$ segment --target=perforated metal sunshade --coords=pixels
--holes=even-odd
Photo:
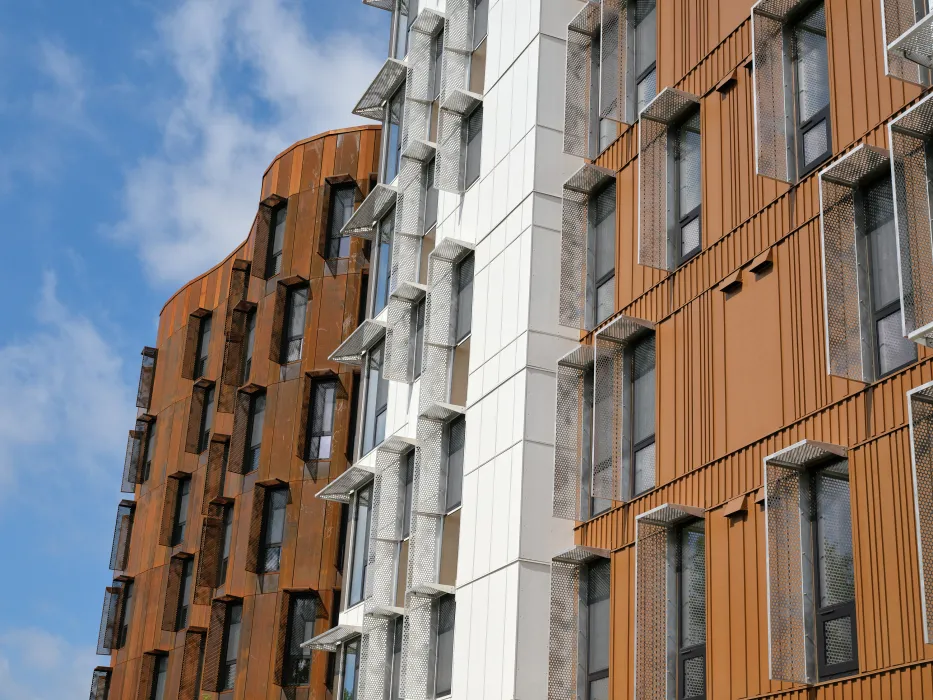
[[[301,643],[300,648],[309,648],[313,650],[335,652],[339,646],[361,634],[363,630],[358,626],[343,624],[339,624],[325,632]]]
[[[328,358],[331,361],[354,365],[361,365],[366,352],[371,348],[384,336],[386,327],[384,323],[373,319],[365,319]]]
[[[598,36],[600,29],[600,2],[588,1],[569,24],[567,30],[564,120],[564,138],[563,145],[565,153],[582,157],[589,157],[591,152],[590,113],[592,101],[593,79],[593,39]]]
[[[389,185],[378,183],[370,192],[360,205],[354,212],[341,230],[341,235],[347,236],[351,235],[370,240],[374,238],[376,225],[381,221],[396,203],[398,195],[398,188]]]
[[[933,11],[918,17],[917,6],[913,0],[881,0],[881,15],[884,34],[886,71],[888,75],[916,84],[929,85],[929,70],[933,65]]]
[[[405,62],[392,58],[388,58],[353,110],[353,114],[366,118],[377,120],[382,120],[384,111],[384,105],[398,89],[406,78],[407,68]]]
[[[552,512],[554,517],[579,521],[584,510],[584,472],[589,463],[589,427],[587,403],[587,373],[592,377],[594,357],[594,346],[580,345],[558,361],[557,368],[554,482]]]
[[[933,381],[907,392],[911,443],[911,451],[916,518],[921,600],[925,643],[933,643]]]

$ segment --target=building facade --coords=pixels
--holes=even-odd
[[[114,581],[106,590],[97,650],[110,661],[93,672],[92,699],[333,698],[334,670],[324,654],[317,658],[299,644],[336,623],[345,582],[342,536],[346,529],[344,508],[314,497],[333,475],[343,473],[354,450],[354,403],[359,376],[327,358],[357,326],[368,283],[370,245],[339,234],[354,205],[367,194],[379,161],[381,128],[370,126],[328,132],[293,145],[274,160],[263,177],[257,215],[246,240],[221,263],[177,291],[162,308],[156,345],[144,349],[137,404],[139,416],[129,434],[122,489],[128,496],[118,507],[111,558]]]

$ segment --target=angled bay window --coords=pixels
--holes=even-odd
[[[259,469],[266,400],[265,390],[257,385],[249,385],[239,390],[235,412],[228,467],[233,473],[247,474]]]
[[[307,284],[300,283],[288,285],[280,285],[281,290],[284,294],[284,311],[281,327],[274,322],[274,336],[276,328],[281,328],[281,336],[279,346],[277,350],[279,364],[286,364],[299,361],[302,357],[305,327],[310,290]]]
[[[121,491],[125,493],[134,493],[136,484],[145,483],[144,455],[146,436],[153,418],[145,415],[137,419],[134,430],[129,431],[125,456],[123,476]]]
[[[208,448],[215,410],[215,383],[209,380],[199,379],[192,388],[192,395],[190,401],[185,443],[185,451],[189,453],[200,454]]]
[[[260,279],[265,279],[279,272],[281,265],[281,251],[283,247],[287,204],[287,199],[276,194],[272,194],[261,202],[255,222],[255,234],[253,242],[253,258],[249,270],[249,274]],[[280,237],[277,244],[276,240],[276,230],[281,223]],[[234,297],[233,306],[246,297],[238,298]],[[277,251],[278,262],[274,260]]]
[[[226,580],[231,552],[233,525],[234,505],[229,505],[224,508],[223,514],[222,535],[222,540],[220,558],[220,566],[218,578],[218,586],[223,586]]]
[[[194,579],[193,555],[184,553],[171,558],[169,565],[161,627],[163,631],[174,632],[185,628],[188,623],[190,607],[193,601]]]
[[[467,119],[465,128],[466,136],[465,175],[465,188],[469,188],[479,177],[482,145],[483,107],[480,105],[472,111]]]
[[[175,536],[184,537],[185,523],[187,519],[187,496],[186,492],[190,492],[190,474],[186,472],[176,472],[166,477],[159,536],[159,544],[165,546],[174,546],[182,541]]]
[[[194,373],[194,379],[198,379],[205,374],[209,357],[209,352],[212,324],[212,315],[205,315],[200,319]]]
[[[635,551],[636,562],[635,623],[637,631],[635,643],[635,687],[639,698],[658,699],[698,700],[706,697],[706,565],[705,530],[702,510],[686,506],[665,504],[638,516],[636,520]]]
[[[360,639],[357,638],[343,645],[341,669],[341,700],[357,700],[357,695],[359,683],[360,665],[361,658],[360,649]]]
[[[577,546],[554,557],[551,564],[547,689],[547,700],[609,700],[609,678],[611,565],[608,551]]]
[[[168,654],[165,653],[153,654],[148,653],[144,655],[143,663],[144,671],[146,666],[150,666],[151,684],[144,690],[146,698],[150,700],[165,700],[166,696],[165,691],[168,678]],[[141,678],[148,674],[141,673]]]
[[[186,379],[196,380],[203,376],[208,361],[211,330],[211,313],[208,309],[199,308],[188,317],[185,343],[181,365],[181,376]]]
[[[464,415],[460,415],[448,424],[446,428],[446,457],[447,469],[445,494],[446,492],[446,505],[444,510],[448,513],[461,505],[462,497],[463,466],[465,442],[466,423]]]
[[[555,421],[554,477],[552,510],[554,517],[573,520],[586,520],[594,508],[602,509],[605,504],[593,504],[591,497],[593,446],[593,390],[594,346],[580,345],[558,360]]]
[[[438,148],[436,158],[435,187],[441,190],[457,193],[463,192],[479,178],[482,143],[482,127],[483,121],[482,96],[459,88],[448,92],[441,105]]]
[[[592,165],[584,165],[563,184],[561,238],[559,322],[563,325],[579,328],[591,328],[610,316],[615,309],[615,212],[616,194],[615,175],[612,171]]]
[[[151,475],[151,470],[154,459],[157,437],[157,426],[158,424],[156,420],[152,420],[147,423],[145,434],[145,447],[143,455],[142,480],[143,483],[147,482]]]
[[[111,586],[106,588],[102,612],[97,649],[97,655],[108,655],[120,647],[120,641],[125,599],[125,582],[121,580],[114,580]]]
[[[198,439],[198,454],[206,451],[209,445],[211,432],[213,423],[215,388],[213,385],[205,390],[204,395],[204,402],[201,414],[200,428]]]
[[[887,151],[862,144],[822,171],[819,176],[824,273],[824,297],[827,337],[827,358],[830,373],[859,381],[873,381],[914,361],[917,355],[915,344],[903,337],[903,326],[893,194],[890,173],[890,160]]]
[[[570,154],[593,159],[616,137],[615,123],[604,115],[600,102],[601,85],[607,86],[605,101],[617,103],[618,99],[612,100],[608,86],[619,81],[619,42],[622,36],[619,31],[618,8],[614,6],[615,11],[611,20],[612,34],[601,37],[601,3],[589,0],[568,25],[567,40],[564,127],[564,151]],[[604,38],[607,43],[607,74],[602,76],[603,55],[602,44]],[[607,104],[605,112],[615,115],[618,107]],[[616,83],[613,94],[618,95],[619,88]]]
[[[142,353],[142,358],[136,403],[137,407],[147,411],[150,406],[155,375],[157,355],[157,349],[150,347],[144,347]]]
[[[277,682],[285,687],[303,686],[309,684],[312,658],[310,648],[302,647],[303,643],[315,637],[315,627],[319,609],[317,593],[311,592],[297,592],[285,591],[282,597],[282,618],[285,622],[280,629],[282,633],[277,650],[276,670],[282,669]]]
[[[641,111],[656,95],[657,32],[655,0],[602,0],[598,34],[591,39],[594,45],[592,72],[598,76],[598,96],[601,139],[616,137],[608,119],[632,125]],[[609,144],[602,139],[600,150]]]
[[[170,545],[177,546],[183,542],[187,529],[188,514],[191,483],[191,477],[185,478],[176,478],[171,480],[177,483],[175,500],[175,504],[173,522],[171,530]]]
[[[113,571],[122,571],[127,568],[134,521],[136,505],[134,501],[122,500],[118,506],[113,538],[109,568]]]
[[[204,516],[210,514],[212,507],[223,500],[223,495],[229,456],[229,444],[230,436],[214,434],[210,439],[207,461],[205,472],[201,511]]]
[[[134,595],[134,582],[131,580],[125,580],[123,587],[123,599],[120,623],[118,637],[118,647],[123,648],[126,644],[128,640],[129,628],[129,623],[132,618]]]
[[[221,656],[221,682],[219,690],[232,690],[235,684],[237,661],[242,621],[242,604],[235,604],[229,607],[226,617],[223,645]]]
[[[108,667],[96,667],[93,672],[90,694],[90,700],[108,700],[112,674],[112,668]]]
[[[326,240],[324,248],[324,257],[328,260],[348,257],[350,248],[350,238],[342,235],[342,230],[352,216],[355,206],[357,189],[355,183],[350,183],[330,186],[330,198]]]
[[[456,281],[456,310],[454,334],[455,341],[459,344],[472,332],[472,310],[474,266],[474,257],[472,253],[464,257],[457,265],[455,269]]]
[[[417,304],[414,312],[415,318],[414,337],[411,343],[412,351],[412,369],[413,378],[421,377],[423,366],[424,332],[426,303],[423,297]]]
[[[179,685],[178,700],[199,700],[205,653],[207,629],[191,627],[186,630],[184,642]]]
[[[266,278],[273,277],[281,272],[282,268],[282,256],[284,247],[287,213],[287,202],[277,207],[272,213],[272,218],[269,245],[269,250],[267,260]]]
[[[244,385],[248,383],[250,378],[254,347],[255,343],[256,325],[256,310],[254,308],[246,313],[245,324],[244,352],[242,366],[242,373],[239,380],[239,385]]]
[[[810,684],[858,672],[854,566],[848,461],[844,447],[804,440],[764,458],[765,503],[769,606],[770,660],[770,678]]]
[[[210,514],[203,519],[196,577],[194,599],[197,604],[204,604],[209,602],[212,589],[222,586],[225,578],[221,576],[221,549],[224,543],[226,521],[226,510],[231,507],[219,505],[211,506]]]
[[[262,521],[259,541],[258,566],[256,573],[267,573],[279,571],[281,565],[282,547],[285,531],[285,522],[289,491],[287,487],[264,488],[261,493],[253,497],[262,496]]]
[[[431,158],[424,167],[424,180],[425,184],[423,233],[428,233],[436,226],[438,213],[438,191],[434,183],[435,176],[436,162],[435,158]]]
[[[933,66],[933,48],[930,44],[929,39],[933,22],[933,11],[928,0],[882,0],[881,9],[884,32],[886,74],[915,84],[930,85],[930,70]]]
[[[933,558],[933,522],[929,516],[933,511],[933,381],[911,390],[907,393],[916,520],[922,620],[925,644],[933,643]]]
[[[201,689],[208,692],[220,692],[233,689],[235,685],[243,608],[242,599],[226,595],[211,602],[210,622],[205,650],[203,677]]]
[[[452,687],[454,636],[454,629],[456,609],[456,603],[454,595],[446,595],[437,600],[437,634],[435,652],[434,684],[435,688],[433,698],[441,698],[450,695]]]
[[[430,74],[430,89],[431,105],[428,130],[428,142],[436,142],[440,102],[442,94],[442,64],[444,40],[444,34],[441,30],[433,38],[431,49]]]
[[[309,380],[309,403],[307,417],[308,418],[305,451],[302,456],[306,461],[321,460],[329,460],[332,455],[334,428],[334,422],[339,383],[336,379],[325,378],[321,379]]]
[[[399,173],[402,145],[402,135],[405,91],[404,86],[399,88],[389,100],[386,106],[384,127],[385,133],[384,139],[385,149],[382,181],[387,183],[392,182]]]
[[[426,286],[404,281],[396,287],[389,300],[388,319],[385,344],[386,352],[383,374],[384,378],[395,381],[411,382],[421,374],[421,368],[423,348],[424,316]]]
[[[752,7],[757,172],[761,175],[786,182],[793,183],[811,172],[832,154],[829,79],[825,8],[823,3],[806,0],[761,0]]]
[[[667,87],[639,115],[639,264],[671,271],[701,251],[701,225],[700,212],[702,196],[699,100],[693,95]]]

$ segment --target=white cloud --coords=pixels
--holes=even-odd
[[[116,225],[116,235],[136,246],[149,275],[157,282],[181,283],[215,263],[245,237],[255,214],[262,173],[276,153],[295,141],[322,131],[360,122],[349,112],[384,60],[385,36],[338,33],[322,34],[303,24],[296,0],[181,0],[161,24],[161,46],[181,82],[180,93],[171,97],[172,106],[160,126],[163,138],[160,150],[137,163],[127,174],[124,196],[125,218]],[[337,4],[331,11],[343,12]]]
[[[0,635],[0,700],[54,700],[87,696],[90,686],[91,670],[99,663],[92,648],[76,647],[57,635],[35,627],[5,629]]]

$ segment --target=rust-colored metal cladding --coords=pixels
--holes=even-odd
[[[264,174],[256,198],[256,216],[245,240],[224,260],[177,291],[162,308],[157,341],[144,350],[137,401],[141,415],[130,435],[123,488],[134,497],[119,506],[111,554],[114,582],[107,590],[99,651],[111,658],[94,673],[93,696],[113,700],[146,700],[160,683],[166,698],[332,698],[327,654],[295,661],[293,638],[306,630],[281,617],[315,612],[321,632],[327,628],[330,603],[342,586],[339,547],[343,506],[314,498],[330,479],[344,471],[352,448],[350,395],[336,396],[331,426],[315,426],[316,435],[329,430],[332,448],[307,460],[308,392],[313,377],[329,377],[341,387],[355,387],[353,368],[326,359],[356,327],[369,270],[370,241],[351,237],[345,258],[323,259],[327,233],[326,194],[334,183],[355,183],[359,192],[368,191],[371,174],[378,170],[380,127],[363,126],[324,133],[297,143],[277,156]],[[301,289],[299,318],[291,293]]]

